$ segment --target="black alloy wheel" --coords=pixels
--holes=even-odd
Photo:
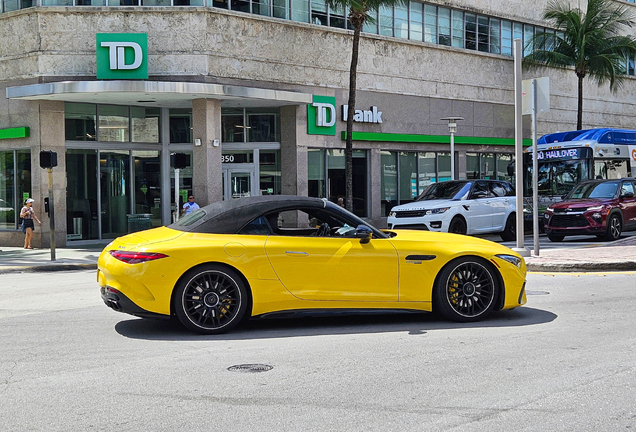
[[[464,219],[458,216],[457,216],[452,219],[450,224],[449,227],[449,233],[461,234],[464,235],[467,233],[467,227],[466,223]]]
[[[202,334],[218,334],[223,333],[235,327],[241,320],[246,312],[248,300],[247,290],[241,277],[234,270],[216,265],[211,264],[198,267],[186,273],[179,283],[173,299],[175,313],[183,325],[189,329]]]
[[[463,257],[449,263],[442,271],[435,286],[434,295],[435,310],[447,319],[459,322],[469,322],[476,321],[485,317],[493,310],[498,289],[496,276],[492,267],[482,259],[475,257]]]
[[[516,224],[515,213],[511,213],[508,218],[505,225],[504,230],[500,235],[503,241],[512,241],[516,239]]]
[[[618,240],[620,238],[622,231],[622,224],[620,218],[617,214],[612,214],[609,218],[607,222],[607,230],[605,236],[605,240],[610,241]]]

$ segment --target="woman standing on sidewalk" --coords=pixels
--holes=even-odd
[[[32,198],[28,198],[25,202],[25,206],[21,209],[20,216],[23,220],[23,232],[25,232],[25,238],[24,249],[32,249],[31,242],[33,236],[34,224],[34,218],[41,226],[41,221],[37,217],[34,212],[32,205],[34,201]]]

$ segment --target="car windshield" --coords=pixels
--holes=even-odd
[[[567,198],[570,199],[603,198],[614,198],[617,192],[619,186],[619,182],[602,182],[600,183],[584,183],[579,185],[572,190]]]
[[[464,198],[470,190],[472,182],[466,181],[445,181],[447,182],[436,183],[432,184],[421,193],[415,200],[416,201],[447,199],[454,199],[458,200]]]

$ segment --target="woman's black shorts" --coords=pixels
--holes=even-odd
[[[33,219],[24,219],[24,225],[25,229],[28,228],[32,228],[33,231],[34,229],[34,223]]]

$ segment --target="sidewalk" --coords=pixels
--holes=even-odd
[[[525,258],[529,272],[590,272],[613,271],[636,271],[636,236],[631,236],[611,243],[600,242],[591,246],[577,248],[544,250],[540,252],[540,256]],[[101,244],[56,249],[56,261],[50,261],[50,249],[38,249],[28,250],[18,247],[0,247],[0,274],[20,272],[43,272],[63,270],[77,270],[96,269],[97,260],[105,245]]]

